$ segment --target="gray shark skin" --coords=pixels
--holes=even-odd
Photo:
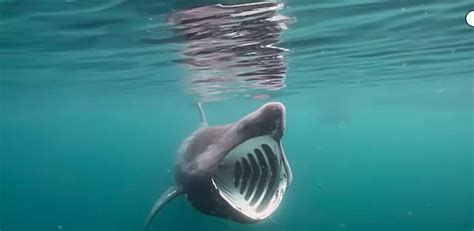
[[[292,172],[282,149],[281,142],[285,127],[285,118],[286,110],[284,104],[277,102],[272,102],[263,105],[255,111],[232,123],[219,126],[208,126],[202,108],[198,104],[201,114],[201,125],[192,135],[185,139],[178,151],[174,169],[175,177],[175,186],[170,187],[156,202],[149,214],[145,226],[146,230],[153,218],[165,204],[180,195],[185,195],[189,203],[201,213],[226,219],[241,223],[254,223],[268,218],[278,207],[288,186],[292,180]]]

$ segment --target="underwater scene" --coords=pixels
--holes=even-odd
[[[474,231],[474,1],[470,0],[317,0],[277,0],[273,1],[223,0],[0,0],[0,231],[151,231],[155,230],[304,231]]]

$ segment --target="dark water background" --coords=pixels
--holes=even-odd
[[[197,40],[205,48],[222,30],[198,26],[198,32],[207,31],[211,34],[203,37],[183,36],[169,20],[173,12],[220,2],[178,1],[0,1],[0,231],[47,230],[142,230],[144,220],[157,196],[173,183],[172,166],[176,150],[183,139],[198,126],[199,118],[193,103],[202,100],[211,125],[231,122],[269,101],[281,101],[287,106],[287,130],[282,142],[294,173],[294,180],[281,205],[270,220],[254,225],[242,225],[199,214],[182,197],[168,205],[152,224],[152,230],[270,230],[274,231],[325,230],[474,230],[473,199],[473,116],[474,30],[465,24],[464,16],[474,3],[470,1],[286,1],[282,9],[269,12],[264,18],[280,15],[285,17],[263,24],[260,19],[248,23],[246,27],[226,15],[205,23],[217,24],[225,18],[232,25],[258,32],[253,25],[263,25],[275,34],[257,33],[241,41],[235,38],[218,42],[220,49],[197,53],[188,47]],[[242,51],[242,41],[267,43]],[[234,66],[236,60],[245,61],[246,67]],[[231,59],[220,59],[224,55],[231,55]],[[247,60],[267,60],[262,63]],[[271,44],[278,48],[266,49]]]

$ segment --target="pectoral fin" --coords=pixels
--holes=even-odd
[[[172,186],[167,189],[160,197],[155,203],[153,207],[150,212],[146,221],[144,230],[146,230],[150,224],[155,215],[156,215],[163,206],[178,196],[182,194],[182,191],[176,187]]]

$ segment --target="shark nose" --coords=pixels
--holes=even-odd
[[[282,103],[276,102],[272,102],[265,105],[265,110],[273,115],[278,116],[284,116],[285,111],[285,107]]]
[[[271,102],[263,106],[264,110],[263,111],[262,116],[265,117],[265,121],[270,122],[276,126],[276,128],[284,128],[285,124],[285,114],[286,110],[284,105],[282,103],[276,102]]]

